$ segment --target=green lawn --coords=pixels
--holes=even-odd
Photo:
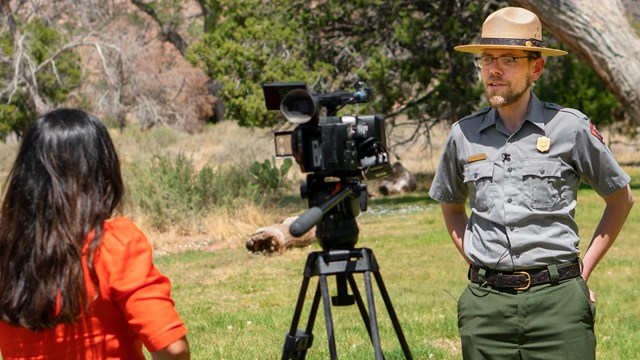
[[[233,360],[256,359],[279,359],[285,335],[290,325],[307,255],[318,248],[295,249],[276,256],[251,255],[239,244],[238,249],[225,249],[215,252],[192,252],[157,258],[157,266],[171,278],[177,307],[187,323],[193,359],[222,359]],[[380,269],[413,355],[414,359],[460,359],[456,309],[457,298],[467,284],[466,265],[448,239],[438,206],[423,193],[415,193],[408,196],[380,199],[370,203],[369,211],[359,216],[360,236],[357,246],[372,249],[380,265]],[[640,205],[636,205],[618,240],[591,277],[590,284],[598,296],[596,329],[598,342],[598,360],[640,359],[640,344],[639,267],[635,262],[640,254]],[[372,347],[356,306],[332,308],[339,359],[374,359]],[[604,204],[592,190],[585,188],[580,191],[577,219],[580,224],[584,250],[597,223]],[[386,359],[405,359],[377,288],[374,286],[379,327]],[[329,355],[323,311],[320,307],[314,328],[315,341],[306,359],[328,359]],[[301,321],[303,327],[317,281],[315,276],[306,297],[307,303]],[[640,200],[640,170],[630,170],[634,180],[634,197]],[[359,287],[365,293],[361,274],[356,276]],[[334,278],[330,278],[331,294],[335,293]]]

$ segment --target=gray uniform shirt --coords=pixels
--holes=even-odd
[[[611,194],[629,183],[630,178],[621,168],[588,118],[577,110],[542,102],[532,93],[523,125],[513,135],[509,135],[496,110],[488,107],[462,119],[453,125],[448,138],[429,193],[437,202],[464,204],[468,197],[471,213],[464,237],[464,253],[475,265],[500,270],[526,269],[572,261],[579,255],[579,233],[574,217],[577,200],[577,193],[581,179],[589,184],[602,196]]]

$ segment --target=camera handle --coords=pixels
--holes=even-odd
[[[311,207],[297,218],[290,226],[289,231],[293,236],[298,237],[303,235],[320,222],[327,213],[333,208],[339,204],[348,197],[352,197],[356,195],[356,191],[351,187],[346,187],[335,195],[330,198],[325,202],[317,206]],[[360,196],[360,211],[367,211],[367,197],[366,184],[358,183],[357,185]]]

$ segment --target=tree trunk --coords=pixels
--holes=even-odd
[[[290,226],[298,217],[291,217],[286,219],[281,223],[258,229],[250,236],[245,245],[250,252],[267,252],[265,253],[281,252],[292,247],[305,247],[316,241],[315,234],[315,227],[300,237],[295,237],[290,234],[289,229]]]
[[[526,8],[534,12],[539,16],[544,28],[552,34],[594,70],[620,102],[625,110],[629,114],[636,124],[640,124],[640,64],[640,38],[635,30],[631,25],[622,0],[509,0],[512,5]]]

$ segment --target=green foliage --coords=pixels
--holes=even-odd
[[[485,15],[482,8],[469,1],[454,2],[442,0],[425,2],[367,1],[348,2],[326,1],[307,11],[300,11],[306,25],[310,48],[310,58],[332,63],[336,68],[335,72],[345,77],[345,83],[363,80],[376,91],[376,98],[370,105],[373,111],[388,115],[405,114],[410,118],[426,123],[432,123],[443,120],[456,120],[460,115],[470,112],[479,94],[469,84],[475,82],[475,70],[469,58],[454,54],[453,47],[475,33],[475,24],[481,22]]]
[[[276,81],[305,81],[317,93],[352,89],[356,81],[364,80],[375,92],[375,98],[362,111],[373,111],[389,115],[406,114],[411,118],[427,123],[455,119],[471,111],[479,95],[478,87],[470,86],[476,79],[472,61],[466,57],[453,55],[453,46],[468,39],[484,18],[487,10],[476,1],[451,2],[447,0],[423,2],[372,1],[358,1],[346,2],[334,0],[319,2],[296,0],[280,0],[276,5],[259,0],[228,3],[218,14],[217,24],[202,42],[192,47],[189,52],[189,59],[203,68],[211,78],[223,83],[222,96],[227,106],[227,117],[237,120],[241,125],[270,126],[282,118],[277,112],[269,112],[265,109],[261,83]]]
[[[290,158],[285,158],[280,168],[277,167],[275,156],[271,161],[267,159],[262,163],[257,161],[252,164],[249,169],[250,174],[259,192],[269,192],[274,193],[285,185],[286,180],[286,176],[293,163]]]
[[[42,94],[55,104],[59,104],[65,101],[70,91],[80,86],[81,73],[80,62],[80,57],[75,51],[64,51],[57,56],[52,62],[36,74],[38,85]],[[28,24],[25,31],[33,34],[33,40],[31,44],[31,55],[38,64],[41,64],[50,58],[61,47],[65,44],[66,40],[58,31],[51,27],[48,27],[43,21],[36,19]]]
[[[587,65],[580,61],[572,53],[565,56],[546,59],[543,77],[536,81],[534,91],[542,100],[556,103],[560,105],[577,109],[586,114],[595,124],[604,125],[614,123],[615,119],[621,117],[622,108],[612,93],[608,90],[603,82]],[[563,48],[561,44],[557,43],[552,47]]]
[[[11,56],[13,55],[13,47],[12,38],[9,33],[10,32],[0,32],[0,55]],[[1,74],[4,75],[6,74]]]
[[[4,139],[6,135],[12,132],[21,133],[34,120],[35,115],[32,109],[27,106],[27,102],[23,92],[17,92],[14,96],[12,101],[7,104],[3,102],[0,105],[0,139]],[[3,97],[0,97],[0,101],[2,101]]]
[[[30,88],[25,84],[32,81],[30,73],[28,81],[24,82],[18,82],[18,88],[13,91],[4,91],[0,97],[0,103],[2,103],[0,122],[0,138],[11,132],[21,133],[33,119],[35,110],[29,91],[37,91],[40,98],[55,107],[64,102],[71,91],[79,87],[81,78],[80,56],[72,50],[67,50],[57,53],[66,43],[65,37],[57,30],[39,18],[35,18],[27,24],[19,24],[19,29],[25,36],[24,49],[29,62],[24,58],[19,59],[22,72],[34,69],[36,85],[31,84]],[[0,45],[1,53],[16,56],[12,36],[6,28],[2,28],[0,35]],[[16,71],[13,61],[4,65],[0,69],[0,89],[5,89],[14,78]],[[46,62],[48,64],[39,67]]]
[[[629,21],[631,25],[636,31],[637,35],[640,36],[640,21],[636,21],[632,15],[629,15]]]
[[[184,1],[180,0],[156,0],[149,2],[147,5],[157,14],[159,22],[163,24],[168,24],[173,27],[178,26],[182,21],[181,11],[184,3]]]
[[[195,179],[198,175],[191,162],[183,153],[173,159],[162,156],[154,156],[148,166],[137,164],[128,168],[131,173],[127,178],[131,182],[128,187],[130,192],[128,201],[135,203],[130,204],[138,208],[144,213],[149,214],[154,226],[165,229],[170,225],[179,224],[186,221],[189,217],[197,216],[200,210],[198,204],[209,199],[201,199],[195,184]]]
[[[182,153],[174,157],[167,155],[154,155],[149,162],[139,162],[127,164],[123,167],[123,173],[128,191],[127,204],[129,212],[143,214],[150,219],[151,225],[160,230],[165,230],[170,227],[187,228],[196,224],[205,216],[217,208],[237,208],[240,202],[250,202],[260,204],[275,199],[277,188],[283,185],[284,177],[291,166],[290,162],[279,169],[269,163],[254,176],[252,167],[248,164],[238,163],[214,168],[207,165],[197,170],[191,158]]]
[[[284,81],[302,81],[313,82],[315,78],[321,78],[330,75],[320,66],[306,66],[306,60],[303,33],[299,30],[302,26],[297,19],[281,7],[272,5],[261,0],[249,0],[240,2],[230,2],[219,15],[219,21],[211,33],[205,35],[202,42],[192,47],[188,52],[188,59],[205,69],[209,77],[223,83],[222,95],[227,109],[227,117],[237,120],[240,125],[267,126],[275,124],[280,116],[276,112],[266,112],[261,87],[263,82]]]
[[[211,13],[217,15],[216,24],[201,42],[190,49],[189,58],[204,69],[210,77],[223,83],[222,96],[227,106],[227,117],[238,121],[241,125],[268,126],[275,124],[281,117],[278,112],[266,111],[260,84],[272,81],[305,81],[315,93],[352,89],[356,81],[364,81],[375,91],[375,98],[358,111],[382,113],[393,122],[398,114],[422,124],[426,130],[439,121],[455,121],[479,107],[482,92],[477,71],[470,55],[453,51],[455,45],[475,42],[484,20],[488,14],[507,4],[503,2],[488,3],[477,0],[450,1],[440,0],[405,2],[386,0],[371,1],[359,0],[347,2],[335,0],[312,2],[301,0],[279,0],[276,5],[259,0],[251,0],[221,5],[218,1],[211,2]],[[620,116],[621,109],[611,93],[603,90],[602,82],[588,67],[573,56],[558,59],[550,59],[544,77],[536,83],[536,93],[543,99],[579,109],[600,123],[607,123]],[[561,46],[548,33],[545,38],[554,42],[553,47]]]

